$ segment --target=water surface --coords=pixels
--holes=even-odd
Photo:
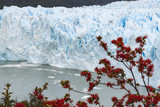
[[[7,83],[11,83],[11,89],[14,93],[13,92],[12,98],[16,99],[19,101],[26,99],[28,99],[29,95],[30,92],[31,94],[36,86],[41,87],[42,87],[45,82],[49,83],[47,91],[44,91],[45,96],[50,98],[48,99],[61,98],[62,98],[68,91],[60,86],[60,80],[70,80],[73,87],[78,90],[81,91],[86,92],[89,85],[85,82],[85,78],[80,76],[81,71],[73,69],[61,68],[51,66],[47,65],[40,65],[28,64],[24,62],[18,62],[4,61],[0,61],[0,92],[4,92],[4,85]],[[105,86],[99,86],[94,89],[93,93],[97,93],[97,91],[100,95],[101,100],[102,104],[108,107],[112,105],[111,98],[113,96],[118,96],[118,97],[122,96],[125,92],[123,91],[110,89]],[[88,96],[80,94],[73,92],[69,92],[70,93],[72,98],[76,101],[81,100],[85,100]],[[142,87],[142,93],[144,89]],[[109,80],[105,80],[103,81],[107,81]],[[2,96],[1,94],[0,97]]]

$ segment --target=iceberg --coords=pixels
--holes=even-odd
[[[83,69],[92,70],[98,65],[99,59],[107,57],[104,51],[99,45],[96,39],[97,35],[101,35],[104,41],[108,43],[110,51],[114,53],[115,48],[111,44],[111,40],[115,39],[118,37],[123,37],[126,44],[130,45],[134,48],[136,45],[134,41],[137,36],[148,35],[147,42],[143,55],[147,58],[147,57],[152,59],[155,66],[155,76],[151,82],[156,85],[160,84],[159,73],[158,69],[160,68],[160,48],[158,48],[160,44],[160,0],[140,0],[136,1],[128,2],[126,1],[116,2],[103,6],[88,6],[74,8],[56,7],[50,8],[46,8],[39,6],[35,8],[31,7],[25,7],[21,8],[14,6],[8,7],[4,7],[0,12],[0,60],[4,60],[25,61],[31,63],[43,64],[47,64],[55,66],[62,67],[85,70]]]

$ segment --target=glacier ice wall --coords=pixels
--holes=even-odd
[[[117,2],[104,6],[95,6],[75,8],[70,8],[70,9],[62,7],[44,8],[40,6],[36,8],[30,7],[19,8],[14,6],[10,7],[4,7],[4,9],[0,10],[0,60],[7,60],[26,61],[32,63],[48,64],[56,66],[63,67],[79,69],[94,69],[98,64],[99,59],[104,58],[106,55],[102,48],[100,48],[96,39],[96,36],[101,35],[106,42],[110,45],[110,41],[120,36],[124,38],[125,43],[133,47],[135,46],[134,39],[138,36],[144,35],[148,35],[146,49],[144,53],[144,57],[150,57],[153,61],[155,65],[156,70],[155,75],[152,81],[158,85],[160,82],[158,69],[160,68],[160,48],[158,48],[160,44],[160,0],[139,0],[141,1],[127,2]],[[111,46],[110,50],[114,53],[114,47]]]

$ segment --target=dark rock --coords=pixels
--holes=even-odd
[[[11,5],[22,7],[27,6],[38,7],[36,6],[41,5],[43,7],[53,7],[62,6],[70,8],[73,7],[87,6],[94,5],[105,5],[112,2],[119,1],[123,1],[121,0],[0,0],[0,9],[3,9],[4,6],[13,6]]]

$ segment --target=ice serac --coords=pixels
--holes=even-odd
[[[9,7],[4,7],[4,9],[0,10],[0,60],[14,60],[18,61],[22,60],[33,63],[47,64],[62,67],[72,68],[79,69],[89,69],[93,70],[98,64],[99,59],[106,57],[106,55],[102,48],[100,48],[96,39],[96,36],[101,35],[106,42],[110,45],[111,43],[110,41],[120,36],[124,38],[125,43],[135,48],[135,44],[134,40],[137,36],[148,35],[146,49],[144,53],[144,57],[150,57],[153,61],[155,65],[155,75],[152,81],[157,81],[153,84],[159,84],[160,82],[159,76],[160,77],[158,69],[160,68],[160,47],[159,49],[160,41],[160,0],[139,0],[141,1],[125,2],[117,2],[104,6],[95,6],[74,8],[70,8],[70,9],[62,7],[46,8],[39,6],[37,8],[29,7],[20,8],[15,6]],[[111,45],[110,49],[114,54],[114,47]]]

